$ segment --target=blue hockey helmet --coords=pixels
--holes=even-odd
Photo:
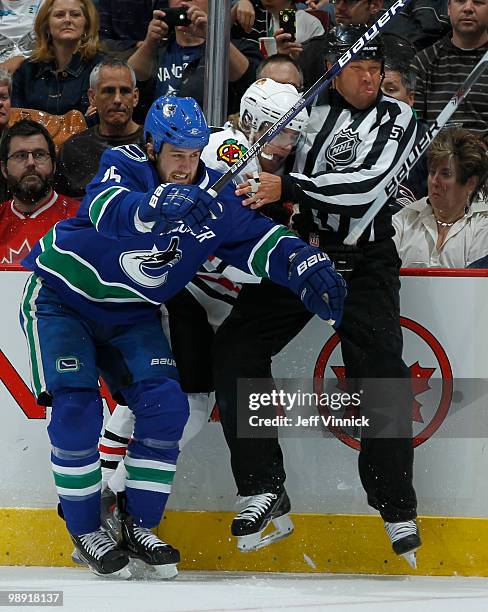
[[[155,154],[159,153],[165,141],[179,147],[191,149],[202,149],[208,144],[210,132],[201,108],[192,97],[179,97],[168,95],[159,98],[151,105],[144,124],[144,135],[146,143],[151,136]]]

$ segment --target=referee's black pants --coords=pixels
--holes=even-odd
[[[413,471],[413,449],[411,441],[411,412],[410,373],[402,359],[403,342],[399,319],[399,259],[392,239],[359,247],[353,254],[353,271],[348,279],[348,290],[343,319],[339,331],[347,379],[356,379],[358,385],[365,379],[383,379],[374,406],[365,406],[366,414],[378,417],[377,422],[392,414],[386,429],[392,437],[378,437],[375,430],[363,435],[359,457],[359,473],[369,504],[380,512],[384,520],[394,522],[412,519],[416,516],[416,498],[412,483]],[[285,479],[282,454],[277,438],[238,438],[237,433],[237,379],[242,378],[271,378],[271,360],[304,326],[311,317],[298,298],[285,288],[263,280],[261,284],[244,286],[232,312],[216,333],[214,345],[214,381],[223,429],[231,455],[231,465],[239,494],[244,496],[267,492],[280,492]],[[335,259],[334,244],[324,242],[321,247]],[[404,379],[408,384],[399,388],[398,379]]]

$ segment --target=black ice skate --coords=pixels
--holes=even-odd
[[[243,498],[247,505],[234,519],[231,526],[231,533],[238,538],[237,548],[242,552],[254,551],[266,546],[291,534],[294,528],[291,520],[288,514],[290,510],[290,502],[287,494],[284,490],[281,494],[265,493]],[[276,530],[262,537],[262,533],[271,521]]]
[[[117,501],[116,494],[108,487],[102,491],[101,496],[100,516],[102,529],[106,531],[115,542],[120,542],[121,538],[121,525],[117,510]]]
[[[128,568],[129,558],[127,552],[114,542],[105,531],[100,529],[93,532],[81,535],[69,534],[75,546],[77,562],[87,565],[92,572],[99,576],[128,579],[131,575]]]
[[[167,579],[176,577],[178,573],[176,564],[180,561],[180,555],[179,551],[168,544],[159,539],[150,529],[134,525],[131,516],[125,513],[120,513],[122,537],[121,545],[131,558],[131,571],[134,577],[151,577],[144,570],[150,570],[160,578]]]
[[[392,544],[393,549],[396,554],[403,556],[412,568],[417,569],[416,558],[416,551],[422,544],[419,534],[417,525],[415,520],[400,522],[384,522],[386,530]]]

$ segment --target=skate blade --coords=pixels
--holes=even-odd
[[[292,521],[288,514],[287,514],[271,520],[276,530],[264,536],[262,536],[263,531],[250,535],[238,537],[238,541],[237,546],[239,551],[244,552],[249,552],[258,550],[287,537],[293,532],[294,526]]]
[[[128,580],[132,577],[128,565],[121,569],[117,571],[107,574],[98,572],[87,564],[85,565],[92,573],[101,578],[112,580],[115,579]]]
[[[71,555],[71,558],[72,560],[75,564],[87,567],[87,565],[81,558],[78,554],[77,550],[75,549],[74,549]]]
[[[416,552],[417,548],[413,550],[408,552],[401,555],[407,562],[410,566],[412,568],[416,570],[417,568]]]
[[[114,579],[129,580],[132,576],[130,571],[129,564],[117,571],[110,573],[101,573],[97,571],[86,562],[81,559],[78,555],[76,555],[77,561],[75,559],[75,555],[73,552],[72,557],[73,561],[78,564],[89,569],[92,573],[101,578],[112,580]]]
[[[150,565],[139,559],[132,558],[129,563],[131,577],[136,580],[170,580],[176,578],[178,574],[177,564]]]

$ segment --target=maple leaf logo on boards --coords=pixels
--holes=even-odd
[[[453,391],[453,380],[452,369],[448,358],[443,348],[431,332],[417,322],[402,316],[400,319],[403,331],[411,332],[423,346],[432,359],[432,363],[426,364],[424,356],[424,365],[418,359],[409,366],[412,391],[413,395],[412,408],[412,420],[414,425],[413,446],[418,446],[427,440],[442,424],[448,413],[451,403]],[[330,365],[330,361],[341,356],[333,352],[339,347],[340,341],[338,335],[334,334],[325,344],[317,360],[314,372],[314,391],[319,394],[324,392],[324,382],[331,384],[331,377],[326,372],[328,366],[336,380],[335,388],[343,392],[347,391],[344,365]],[[359,429],[353,427],[347,430],[336,426],[331,425],[327,428],[343,443],[357,450],[360,449]],[[352,406],[347,406],[341,418],[355,417],[359,415],[358,409]],[[431,386],[431,378],[437,372],[439,385]],[[332,414],[326,409],[325,416]],[[324,412],[323,407],[319,409]]]

